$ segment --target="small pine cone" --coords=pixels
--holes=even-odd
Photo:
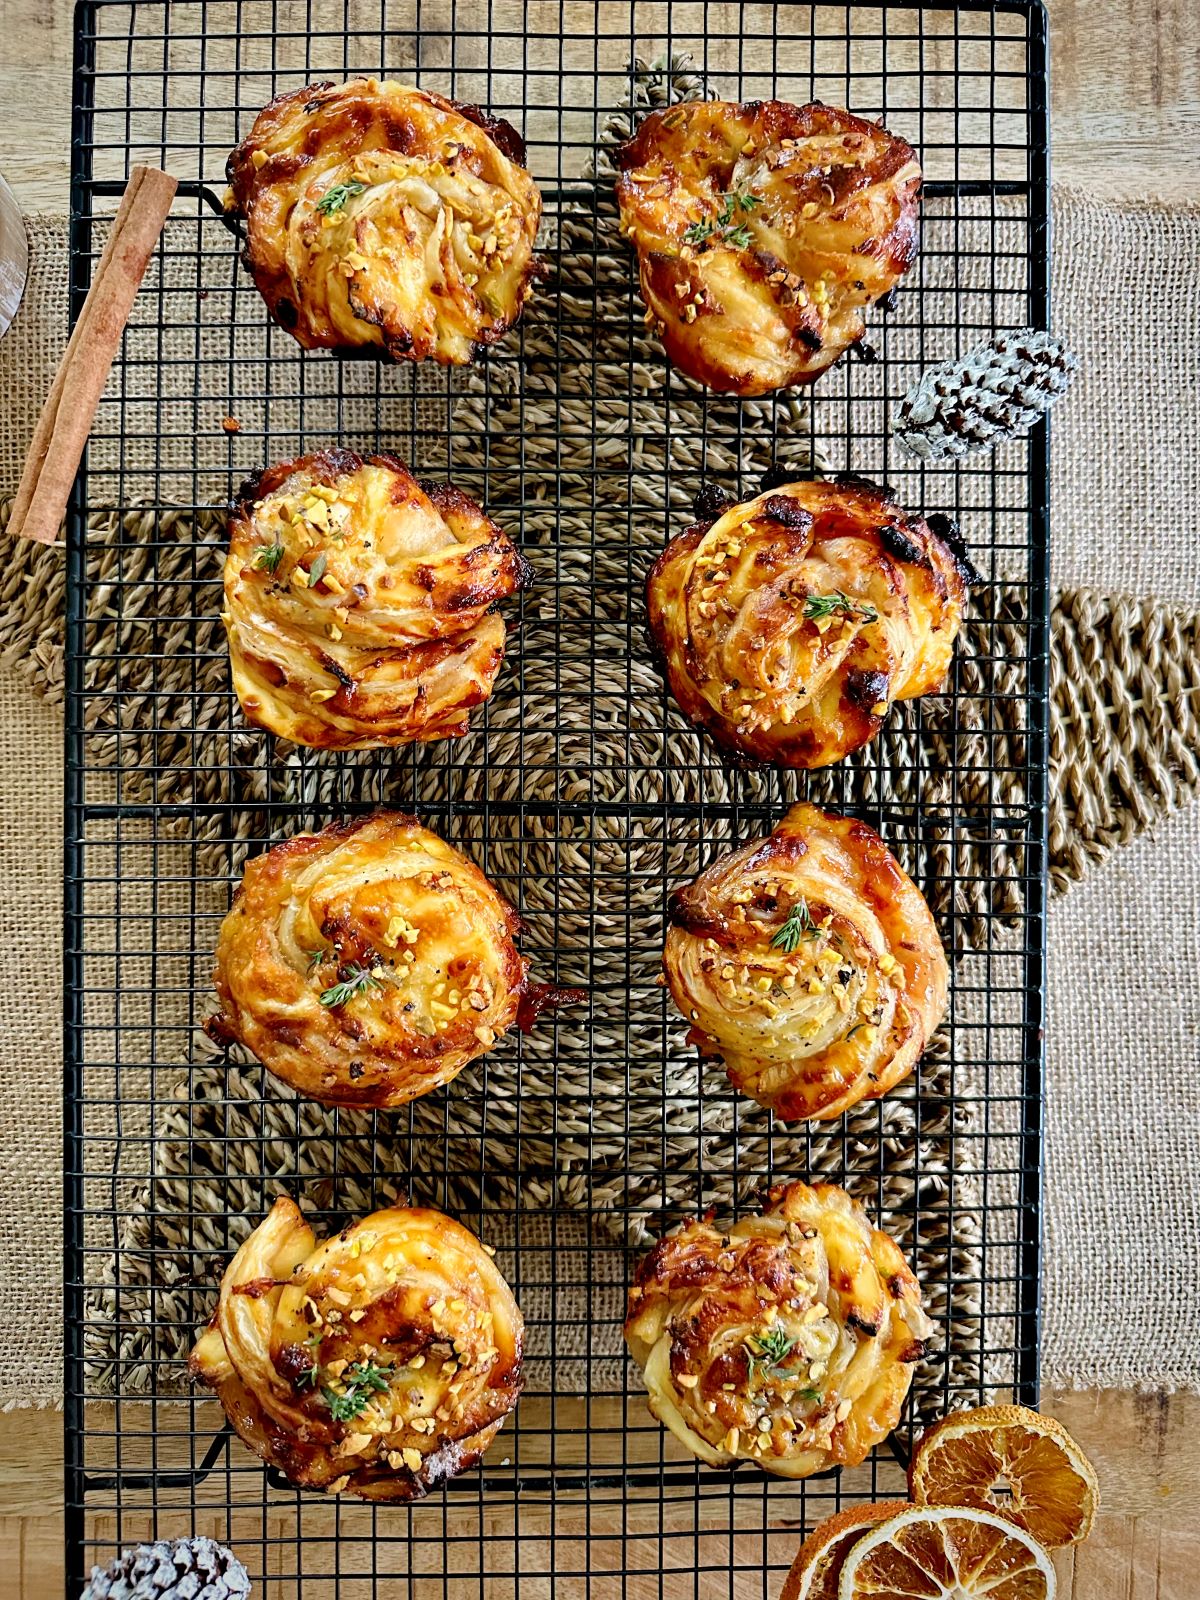
[[[225,1547],[205,1537],[192,1537],[137,1546],[120,1554],[106,1569],[95,1567],[80,1600],[241,1600],[250,1593],[250,1581],[244,1565]]]
[[[1076,358],[1054,336],[1031,329],[1004,332],[955,361],[943,363],[926,371],[900,404],[893,427],[900,445],[911,455],[925,462],[981,451],[1026,434],[1070,384],[1079,367]]]

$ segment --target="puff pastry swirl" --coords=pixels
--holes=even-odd
[[[531,569],[506,535],[466,494],[449,484],[420,486],[398,458],[332,449],[273,466],[244,485],[229,522],[229,549],[224,572],[224,611],[235,690],[247,719],[276,734],[317,749],[355,749],[459,736],[467,730],[470,711],[489,697],[504,656],[506,625],[491,607],[529,585]]]
[[[380,813],[286,840],[251,861],[219,934],[213,979],[221,1006],[209,1029],[221,1041],[239,1040],[275,1075],[308,1098],[330,1104],[384,1107],[403,1104],[449,1081],[469,1062],[489,1049],[517,1018],[528,970],[513,941],[520,922],[515,911],[468,858],[407,816]]]
[[[769,1472],[797,1479],[836,1466],[855,1465],[894,1429],[931,1325],[922,1308],[917,1282],[895,1242],[871,1225],[861,1206],[836,1185],[795,1183],[770,1190],[765,1209],[722,1230],[706,1219],[691,1222],[660,1240],[638,1268],[630,1294],[624,1337],[647,1385],[650,1409],[694,1455],[717,1468],[752,1459]]]
[[[637,251],[643,299],[673,363],[708,388],[751,396],[814,380],[864,335],[863,310],[889,292],[915,260],[920,172],[912,147],[880,126],[820,103],[798,106],[773,100],[736,103],[700,100],[651,112],[622,151],[617,189],[623,228]]]
[[[816,768],[841,759],[877,735],[891,702],[933,692],[946,675],[974,571],[948,518],[927,520],[904,513],[885,490],[860,480],[787,483],[746,502],[727,505],[714,520],[695,524],[667,545],[647,580],[647,618],[653,646],[681,711],[730,755],[782,766]]]
[[[541,194],[525,169],[524,142],[508,123],[402,83],[356,78],[342,84],[319,83],[284,94],[267,105],[227,162],[231,210],[246,222],[244,259],[273,317],[305,347],[376,353],[395,359],[466,365],[477,347],[495,343],[519,317],[535,271],[534,242],[540,220]]]
[[[910,1073],[945,1012],[948,980],[946,959],[928,905],[876,834],[863,823],[795,805],[767,839],[755,841],[721,858],[670,899],[663,962],[668,987],[702,1052],[722,1057],[732,1085],[786,1120],[835,1118],[862,1100],[883,1096]]]
[[[191,1373],[215,1390],[233,1427],[250,1449],[300,1487],[350,1493],[374,1501],[410,1500],[477,1464],[518,1399],[522,1386],[523,1320],[508,1285],[476,1236],[438,1211],[400,1206],[382,1210],[319,1242],[292,1200],[281,1198],[232,1259],[223,1277],[216,1312],[190,1356]]]

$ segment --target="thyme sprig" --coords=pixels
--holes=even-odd
[[[319,1354],[323,1338],[322,1333],[316,1332],[304,1341],[305,1348],[309,1350],[312,1356],[312,1364],[299,1373],[295,1380],[297,1387],[316,1387],[319,1379],[321,1369],[320,1365]]]
[[[344,1006],[353,998],[372,989],[382,987],[382,980],[374,975],[372,970],[357,963],[349,963],[339,968],[339,982],[323,990],[319,998],[321,1005],[328,1008]]]
[[[748,1380],[752,1382],[757,1374],[762,1381],[771,1375],[786,1376],[782,1371],[782,1364],[796,1347],[796,1342],[781,1324],[776,1324],[764,1332],[751,1335],[745,1345],[748,1363]],[[808,1399],[820,1399],[819,1390],[803,1389],[796,1392],[799,1396]]]
[[[866,624],[878,621],[878,611],[870,604],[857,602],[842,592],[838,591],[827,595],[810,594],[805,598],[803,614],[805,620],[820,621],[838,614],[849,616],[858,615]]]
[[[328,1386],[322,1386],[322,1392],[334,1420],[341,1421],[352,1420],[364,1411],[375,1394],[389,1390],[391,1380],[389,1371],[370,1361],[360,1361],[347,1368],[341,1379],[342,1389],[335,1390]]]
[[[787,955],[794,953],[804,939],[818,939],[822,931],[812,919],[806,900],[802,898],[796,902],[787,918],[771,939],[771,947],[781,949]]]
[[[276,540],[271,544],[260,548],[255,557],[254,566],[274,575],[282,561],[285,551],[285,547],[281,540]]]
[[[316,210],[326,216],[331,216],[344,208],[348,200],[364,192],[367,186],[358,180],[351,180],[331,186],[317,203]]]
[[[685,242],[693,245],[703,243],[716,234],[724,242],[738,249],[746,249],[751,242],[751,233],[746,223],[735,221],[738,209],[748,214],[762,203],[761,198],[748,189],[727,194],[721,211],[716,218],[705,218],[691,225],[683,235]]]

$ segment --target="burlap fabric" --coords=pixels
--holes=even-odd
[[[1156,507],[1196,504],[1195,455],[1178,443],[1195,435],[1198,411],[1194,276],[1179,267],[1200,254],[1200,218],[1148,208],[1115,208],[1062,192],[1056,196],[1056,324],[1080,351],[1086,376],[1055,428],[1054,556],[1061,592],[1055,608],[1050,1011],[1048,1057],[1045,1366],[1051,1384],[1200,1385],[1200,1362],[1187,1332],[1200,1309],[1200,1291],[1183,1274],[1184,1240],[1196,1233],[1197,1205],[1186,1178],[1200,1154],[1194,1067],[1200,1018],[1200,808],[1189,804],[1200,760],[1197,594],[1187,529],[1136,516],[1152,485]],[[51,1400],[58,1394],[58,1350],[48,1345],[46,1307],[58,1298],[56,953],[46,936],[58,923],[61,767],[55,702],[61,695],[61,557],[55,552],[9,549],[5,566],[4,781],[11,819],[9,882],[22,887],[0,958],[7,964],[0,1021],[8,1051],[0,1198],[11,1221],[2,1247],[6,1303],[17,1336],[0,1371],[0,1397],[7,1405]],[[0,391],[11,399],[0,431],[0,492],[11,492],[37,401],[49,378],[64,323],[65,246],[61,222],[33,219],[34,273],[23,312],[0,350]],[[1129,1262],[1139,1262],[1138,1281],[1170,1286],[1149,1307],[1130,1293]],[[545,1248],[587,1248],[567,1223],[545,1226]],[[1114,326],[1127,344],[1118,363],[1111,359]],[[535,1303],[525,1308],[538,1321],[551,1310]]]

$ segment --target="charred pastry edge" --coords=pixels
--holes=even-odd
[[[505,530],[501,528],[475,499],[449,480],[427,480],[419,478],[403,460],[390,452],[379,452],[364,456],[346,447],[332,446],[258,469],[245,479],[227,506],[230,519],[240,518],[252,524],[256,506],[279,489],[289,476],[304,472],[320,483],[345,473],[352,475],[367,467],[377,467],[409,477],[441,514],[453,510],[476,514],[489,524],[493,536],[506,540],[513,553],[514,584],[511,594],[526,592],[534,586],[535,573],[531,563]],[[337,669],[331,663],[329,669],[337,676]]]
[[[313,833],[296,834],[276,841],[250,860],[254,861],[298,839],[307,838],[332,839],[340,846],[372,822],[381,821],[407,828],[419,828],[432,834],[448,847],[462,856],[483,875],[504,911],[508,925],[508,937],[513,944],[529,927],[511,901],[477,865],[467,852],[426,825],[413,813],[376,809],[362,816],[331,822]],[[509,991],[517,998],[516,1025],[521,1033],[528,1034],[544,1011],[555,1011],[564,1006],[587,1003],[591,996],[590,990],[532,978],[528,959],[518,950],[523,966],[522,980]],[[234,1043],[248,1049],[220,1007],[204,1021],[203,1031],[220,1048],[227,1051]],[[232,912],[241,898],[242,886],[240,882],[230,906]]]
[[[259,118],[305,96],[303,110],[311,116],[324,109],[324,96],[370,80],[362,74],[339,82],[326,80],[275,96],[256,115],[250,129],[227,156],[225,171],[230,203],[223,209],[223,217],[229,225],[249,224],[249,213],[238,192],[236,173],[258,146],[254,134]],[[505,158],[528,173],[525,138],[506,119],[492,116],[474,103],[457,101],[397,80],[379,79],[378,83],[394,82],[437,106],[451,110],[480,129]],[[499,318],[472,339],[472,358],[504,337],[520,320],[531,283],[550,274],[548,265],[532,251],[517,293],[517,302],[511,318]],[[403,360],[406,352],[385,341],[382,345],[363,340],[352,344],[322,343],[301,348],[323,349],[342,359],[392,361]],[[287,295],[272,300],[259,288],[270,318],[293,337],[300,319],[298,309]],[[247,229],[239,256],[243,265],[258,287],[254,255]],[[364,315],[351,307],[355,320],[381,328],[380,319]],[[542,193],[535,184],[540,206]]]

